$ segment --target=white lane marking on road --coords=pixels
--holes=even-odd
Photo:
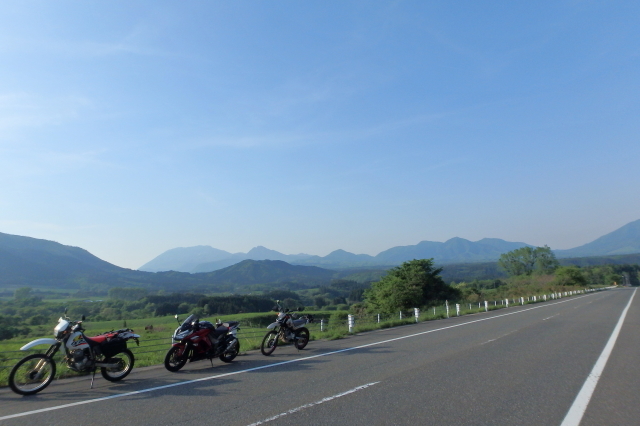
[[[514,330],[514,331],[507,333],[498,337],[494,339],[489,340],[481,344],[482,345],[492,342],[496,341],[497,340],[507,336],[514,333],[515,332],[519,330]]]
[[[601,376],[618,337],[627,313],[638,288],[636,288],[630,298],[619,319],[619,320],[601,354],[590,373],[560,426],[578,426],[586,410],[598,382]]]
[[[328,397],[326,397],[321,400],[312,403],[306,404],[260,421],[253,423],[247,426],[257,426],[277,419],[287,415],[295,413],[307,408],[327,402],[358,391],[372,386],[381,382],[372,382],[335,395]]]
[[[553,315],[549,317],[543,319],[543,321],[545,321],[549,319],[553,318],[559,315],[560,314],[557,314]]]
[[[66,408],[124,397],[136,395],[179,386],[236,375],[308,360],[378,345],[436,332],[503,317],[564,303],[574,301],[590,295],[584,295],[571,299],[567,299],[552,303],[535,306],[517,311],[474,320],[444,327],[376,342],[319,354],[275,363],[233,372],[215,375],[192,380],[155,387],[119,394],[61,405],[14,414],[0,417],[0,421],[3,420],[36,414]]]

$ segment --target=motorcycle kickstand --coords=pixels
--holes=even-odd
[[[95,377],[96,369],[95,367],[93,370],[93,372],[91,382],[90,389],[94,388],[93,387]]]

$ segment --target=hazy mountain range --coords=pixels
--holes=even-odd
[[[359,267],[379,267],[396,265],[411,259],[432,258],[439,264],[482,262],[496,261],[501,254],[528,245],[522,242],[510,242],[495,238],[485,238],[475,242],[456,237],[444,242],[423,241],[415,245],[393,247],[374,256],[352,253],[342,250],[336,250],[323,257],[305,254],[288,255],[260,246],[254,248],[247,253],[233,253],[207,246],[199,246],[170,249],[140,267],[141,271],[156,272],[169,270],[192,273],[216,271],[245,260],[281,260],[291,264],[323,267],[331,269],[341,269]],[[640,253],[640,220],[636,220],[587,244],[567,250],[553,250],[558,258],[619,255],[625,254]]]
[[[226,262],[234,264],[214,271],[194,273],[176,271],[150,272],[122,268],[102,260],[81,248],[62,245],[53,241],[0,233],[0,290],[26,286],[37,288],[82,289],[92,294],[105,292],[111,287],[145,287],[151,290],[215,292],[245,292],[262,289],[279,288],[297,289],[329,285],[334,278],[366,282],[379,279],[388,268],[414,258],[435,258],[436,265],[445,266],[441,276],[447,281],[497,278],[503,275],[495,261],[500,254],[526,244],[508,242],[496,239],[484,239],[476,242],[455,238],[444,243],[422,242],[417,245],[391,248],[375,256],[358,255],[341,250],[337,250],[324,257],[303,254],[285,255],[259,246],[248,253],[232,254],[209,247],[195,247],[171,250],[153,260],[160,265],[165,264],[170,269],[177,269],[189,264],[191,269],[206,268],[205,264],[222,265]],[[640,255],[623,253],[640,253],[640,221],[636,221],[581,247],[557,252],[562,264],[592,265],[605,264],[634,264],[640,262]],[[244,259],[248,255],[259,259]]]

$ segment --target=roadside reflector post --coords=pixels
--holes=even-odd
[[[524,297],[521,297],[521,305],[524,305]]]
[[[380,315],[378,312],[377,317],[377,322],[380,323]]]
[[[460,316],[460,304],[456,304],[456,310],[457,316]]]
[[[485,311],[486,312],[488,312],[488,301],[484,301]]]
[[[419,308],[414,308],[414,312],[415,320],[416,324],[418,322],[419,318],[420,311]]]
[[[320,322],[320,331],[323,332],[324,330],[324,319],[321,319]]]
[[[400,309],[399,315],[399,319],[402,320],[403,316],[402,318],[402,312]]]
[[[448,302],[447,300],[445,305],[446,307],[446,314],[447,318],[451,317],[449,315],[449,307]]]
[[[507,298],[506,300],[506,305],[507,309],[509,305],[509,301]]]
[[[353,315],[349,314],[348,317],[348,330],[350,334],[353,330],[354,324],[354,319]]]

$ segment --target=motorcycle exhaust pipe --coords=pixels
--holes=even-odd
[[[234,346],[237,339],[233,339],[228,345],[225,350],[225,352],[230,350]]]

